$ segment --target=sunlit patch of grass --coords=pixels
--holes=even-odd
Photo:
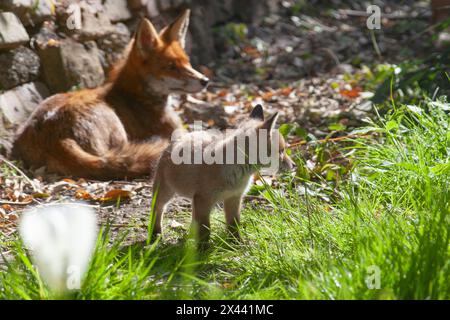
[[[153,244],[136,244],[123,248],[122,237],[111,240],[108,228],[104,228],[98,242],[97,249],[82,288],[72,294],[71,298],[84,299],[346,299],[450,299],[450,266],[449,262],[450,246],[450,199],[449,182],[450,166],[449,103],[443,100],[427,101],[417,106],[397,106],[387,115],[369,124],[365,131],[378,133],[373,139],[355,138],[346,143],[343,154],[352,149],[353,165],[339,185],[322,175],[284,176],[276,187],[265,186],[258,189],[259,197],[245,203],[241,229],[244,241],[237,243],[230,240],[224,227],[222,210],[215,210],[213,216],[211,249],[201,252],[197,252],[195,244],[185,231],[180,232],[170,231],[170,235]],[[14,258],[5,272],[0,272],[0,298],[38,299],[52,297],[31,267],[27,255],[18,243]],[[333,186],[317,192],[317,185],[327,184]],[[306,170],[301,157],[297,159],[300,170]]]

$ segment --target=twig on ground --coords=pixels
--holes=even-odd
[[[2,156],[0,154],[0,160],[12,168],[20,174],[32,187],[34,191],[34,192],[38,192],[39,190],[31,179],[21,170],[11,162],[6,159]]]
[[[14,205],[23,206],[29,205],[33,203],[34,201],[32,200],[24,202],[18,202],[10,201],[0,200],[0,204]]]
[[[334,61],[335,62],[338,67],[341,63],[338,57],[337,56],[331,49],[327,48],[322,48],[321,50],[328,54]]]

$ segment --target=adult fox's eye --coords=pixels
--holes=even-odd
[[[168,67],[170,69],[168,70],[175,71],[177,70],[177,67],[175,63],[170,63]]]

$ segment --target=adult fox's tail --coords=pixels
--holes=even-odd
[[[71,139],[63,139],[58,142],[58,145],[53,148],[51,154],[47,154],[47,163],[45,164],[49,171],[65,175],[102,180],[133,178],[151,175],[152,176],[161,155],[168,145],[168,142],[164,140],[140,143],[128,143],[118,148],[112,149],[103,155],[94,155],[87,152],[81,148],[75,140]],[[26,162],[33,155],[27,154],[23,154],[23,150],[16,150],[12,151]]]
[[[120,148],[111,150],[104,156],[102,157],[103,163],[101,176],[105,177],[122,178],[126,177],[131,178],[153,175],[160,157],[161,155],[168,145],[168,141],[155,141],[157,142],[137,143],[129,143]]]
[[[71,155],[72,161],[70,161],[73,166],[64,171],[78,176],[103,180],[118,178],[133,178],[151,175],[152,176],[161,155],[168,145],[168,142],[163,140],[143,143],[128,143],[119,148],[113,149],[101,156],[94,156],[81,149],[76,142],[72,141],[65,141],[61,144],[67,157]]]

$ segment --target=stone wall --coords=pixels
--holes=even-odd
[[[121,53],[129,41],[141,17],[148,16],[159,29],[170,22],[185,8],[191,8],[192,13],[187,45],[194,65],[206,65],[217,57],[214,30],[231,21],[241,21],[247,23],[257,23],[267,14],[277,9],[280,0],[91,0],[0,0],[0,146],[6,131],[10,132],[27,118],[30,113],[42,100],[52,94],[80,88],[91,88],[100,85],[105,81],[110,66],[121,57]]]

